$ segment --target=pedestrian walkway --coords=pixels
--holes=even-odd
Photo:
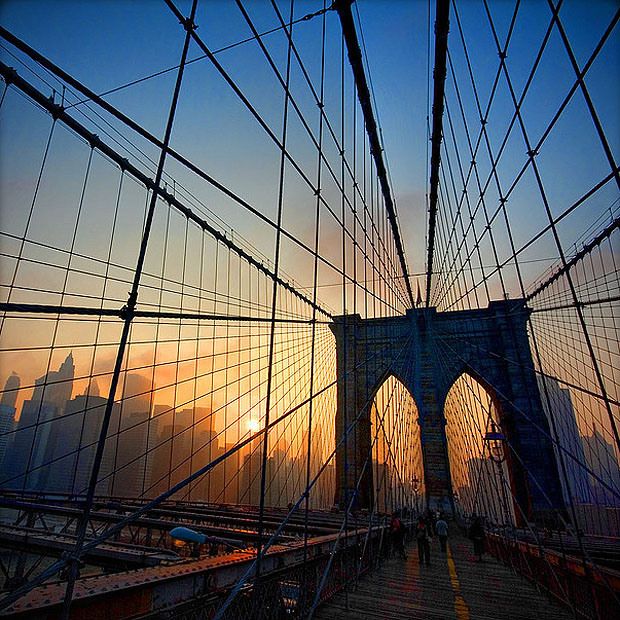
[[[573,617],[570,612],[552,602],[527,581],[487,554],[481,563],[475,561],[469,540],[462,537],[452,537],[448,543],[448,554],[441,554],[437,537],[431,544],[431,567],[419,566],[415,541],[407,546],[408,560],[394,558],[386,561],[381,567],[360,580],[357,590],[350,586],[348,593],[341,592],[318,610],[314,617],[320,620],[360,619],[379,620],[496,620],[503,618],[514,620],[530,620],[541,618],[548,620],[568,620]]]

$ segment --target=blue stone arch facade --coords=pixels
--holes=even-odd
[[[480,382],[491,395],[498,411],[500,425],[511,447],[507,458],[512,490],[519,507],[514,511],[521,520],[544,520],[554,509],[564,509],[561,488],[547,420],[542,406],[527,333],[528,310],[523,299],[492,301],[486,309],[439,313],[434,308],[412,309],[404,316],[363,320],[358,314],[336,317],[331,327],[337,343],[337,386],[336,436],[339,441],[336,458],[337,480],[335,502],[343,508],[352,501],[355,507],[371,509],[374,503],[372,468],[368,457],[372,443],[371,405],[378,389],[391,374],[405,385],[418,406],[427,505],[431,507],[452,505],[452,493],[445,427],[444,407],[448,392],[462,374],[467,373]]]

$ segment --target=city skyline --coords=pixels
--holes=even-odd
[[[115,402],[98,485],[98,494],[130,497],[158,495],[234,447],[236,443],[260,429],[259,419],[253,413],[244,417],[245,432],[240,436],[242,422],[225,430],[217,430],[214,412],[208,407],[177,408],[155,402],[152,396],[158,391],[145,376],[135,372],[125,372],[121,397]],[[21,413],[15,407],[22,380],[13,370],[7,379],[0,404],[0,454],[9,451],[11,462],[2,463],[1,471],[10,488],[82,495],[86,490],[107,398],[102,396],[96,378],[91,378],[83,392],[74,396],[75,369],[72,351],[58,368],[37,379],[30,398],[24,397]],[[562,442],[554,451],[559,462],[561,452],[568,475],[570,492],[563,481],[566,501],[572,500],[579,504],[617,505],[617,500],[583,468],[588,467],[600,478],[620,488],[620,467],[612,446],[593,427],[591,435],[579,434],[569,391],[547,378],[546,383],[555,412],[555,423],[564,427],[558,434]],[[215,502],[256,504],[260,491],[261,445],[258,437],[190,486],[179,497]],[[270,437],[267,505],[285,506],[301,487],[305,474],[306,432],[296,446],[285,444],[284,435]],[[508,499],[497,497],[497,487],[509,484],[509,472],[504,462],[504,480],[498,477],[495,467],[484,453],[484,443],[480,443],[481,457],[470,457],[466,464],[466,476],[455,479],[461,504],[475,513],[479,496],[493,504],[500,520],[506,520],[505,504],[510,506],[509,520],[515,522],[513,500],[507,487]],[[383,438],[374,445],[373,474],[378,506],[387,511],[389,506],[384,496],[415,477],[423,484],[418,492],[423,494],[424,473],[419,469],[410,475],[405,473],[388,444],[389,436],[381,434]],[[322,464],[320,451],[329,452],[327,445],[313,450],[311,472],[317,472]],[[388,423],[379,421],[377,406],[373,404],[377,424],[387,433]],[[384,387],[391,400],[394,388]],[[482,425],[487,414],[480,410]],[[379,411],[386,406],[379,399]]]

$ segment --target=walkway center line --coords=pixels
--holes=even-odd
[[[469,609],[462,595],[454,561],[451,552],[449,545],[447,547],[447,560],[448,570],[452,587],[454,592],[454,604],[457,620],[470,620]]]

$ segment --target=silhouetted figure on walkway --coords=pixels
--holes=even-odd
[[[484,526],[481,517],[476,516],[469,530],[469,536],[473,543],[473,547],[474,553],[477,557],[477,561],[482,561],[482,556],[484,552],[486,535],[484,530]]]
[[[435,515],[433,511],[429,509],[424,514],[424,519],[427,527],[427,531],[430,539],[435,533],[435,524],[436,520]]]
[[[441,551],[442,553],[446,553],[447,548],[448,530],[448,524],[444,519],[442,514],[435,524],[435,530],[437,535],[439,539]]]
[[[406,527],[396,512],[393,513],[390,525],[390,532],[392,540],[392,546],[395,552],[403,559],[407,558],[404,546],[404,542],[406,533]]]
[[[420,564],[426,564],[426,566],[430,566],[430,536],[427,523],[424,518],[425,517],[420,516],[417,523],[416,530],[416,538],[418,549],[418,555]]]

